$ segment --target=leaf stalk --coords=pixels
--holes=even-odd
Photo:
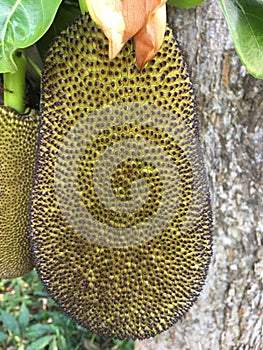
[[[26,91],[25,93],[26,87],[25,81],[26,71],[26,63],[27,63],[26,59],[21,51],[16,51],[14,54],[14,61],[17,67],[17,71],[14,73],[3,73],[4,81],[4,105],[10,107],[14,109],[18,112],[22,114],[25,110],[25,97]]]

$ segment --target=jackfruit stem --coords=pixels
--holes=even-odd
[[[79,0],[79,4],[80,8],[82,14],[84,14],[88,12],[87,0]]]
[[[4,73],[4,105],[10,107],[14,109],[19,113],[24,113],[25,109],[25,91],[26,85],[25,87],[26,64],[26,59],[21,51],[16,51],[13,56],[14,61],[17,66],[17,71],[14,73]]]

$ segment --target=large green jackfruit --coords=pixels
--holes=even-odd
[[[0,278],[12,278],[20,276],[30,271],[33,267],[33,260],[29,237],[30,207],[30,198],[33,181],[33,173],[35,164],[37,140],[37,128],[39,119],[34,111],[29,114],[22,115],[7,107],[0,106],[0,210]]]
[[[40,135],[36,179],[33,191],[31,222],[31,237],[37,270],[48,292],[67,314],[83,326],[94,332],[118,338],[142,339],[153,336],[167,329],[183,316],[199,295],[204,283],[211,254],[211,213],[207,183],[199,141],[195,99],[186,64],[177,43],[173,38],[171,31],[167,30],[162,47],[154,59],[141,71],[137,68],[132,41],[127,43],[120,54],[113,60],[108,60],[108,43],[104,35],[87,16],[83,16],[58,36],[47,54],[43,76]]]

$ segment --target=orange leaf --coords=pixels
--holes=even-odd
[[[136,57],[138,65],[141,69],[157,52],[162,44],[166,23],[166,0],[86,0],[89,12],[93,20],[101,27],[109,41],[109,58],[112,59],[120,52],[122,48],[129,39],[134,37],[135,43]]]

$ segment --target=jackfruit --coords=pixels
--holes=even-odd
[[[21,276],[30,271],[33,267],[33,258],[30,243],[29,233],[30,197],[33,181],[33,173],[36,155],[37,137],[38,117],[33,109],[29,114],[22,115],[8,107],[0,106],[0,192],[1,196],[0,205],[0,278],[12,278]]]
[[[129,41],[115,60],[108,60],[108,40],[87,15],[83,15],[57,37],[46,57],[43,75],[39,147],[36,177],[32,195],[31,222],[31,238],[37,272],[50,295],[70,317],[82,326],[96,333],[120,339],[143,339],[154,336],[167,329],[183,316],[199,295],[205,280],[212,251],[211,244],[211,211],[206,176],[200,147],[195,98],[186,63],[171,31],[167,29],[162,47],[154,59],[141,70],[137,69],[133,44]]]

